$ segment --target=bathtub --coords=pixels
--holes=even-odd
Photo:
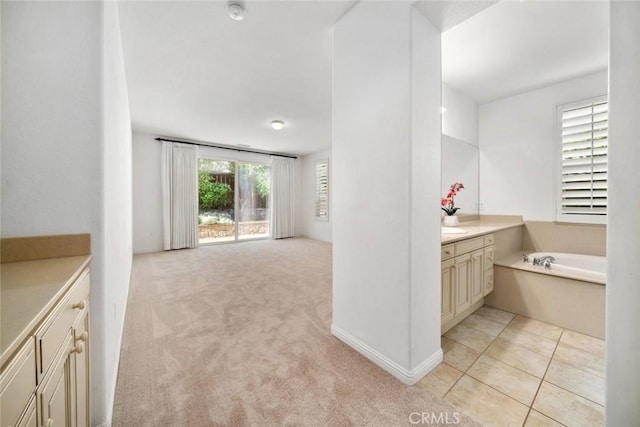
[[[529,262],[523,262],[521,254],[515,253],[502,259],[496,259],[494,263],[494,291],[487,295],[484,300],[487,305],[602,339],[605,337],[605,315],[606,257],[578,255],[574,254],[547,252],[529,253]],[[533,258],[540,258],[544,256],[552,256],[556,259],[549,270],[541,266],[533,265]]]
[[[529,254],[529,263],[535,268],[540,269],[544,269],[544,267],[532,265],[533,258],[541,258],[545,256],[552,256],[556,260],[551,264],[551,268],[547,272],[554,275],[564,276],[570,278],[577,278],[602,284],[605,284],[606,278],[606,266],[607,264],[606,257],[565,253],[540,252]]]

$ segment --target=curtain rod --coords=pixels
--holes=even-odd
[[[296,156],[271,152],[267,152],[251,150],[220,145],[215,145],[203,142],[186,141],[166,138],[158,137],[154,140],[159,141],[173,142],[193,145],[202,146],[215,148],[231,150],[239,152],[244,152],[282,157],[289,158],[297,159],[298,157]]]

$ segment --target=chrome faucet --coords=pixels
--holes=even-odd
[[[549,269],[551,268],[551,264],[557,260],[552,256],[548,255],[538,258],[534,257],[533,260],[533,265],[544,266],[545,269]]]

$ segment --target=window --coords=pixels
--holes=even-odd
[[[608,114],[608,103],[605,96],[584,101],[565,105],[558,106],[558,122],[560,126],[560,176],[558,194],[557,221],[578,222],[606,223],[607,193]]]
[[[329,169],[328,160],[324,159],[316,163],[316,191],[315,214],[315,218],[319,220],[328,221],[329,215]]]

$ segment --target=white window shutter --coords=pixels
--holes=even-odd
[[[569,221],[574,217],[581,216],[584,222],[586,216],[598,216],[604,217],[606,213],[607,201],[607,163],[608,141],[608,104],[606,96],[581,102],[558,107],[561,130],[561,178],[559,203],[559,219]]]
[[[315,218],[319,220],[328,221],[329,213],[329,169],[328,160],[323,160],[316,163],[316,193],[315,214]]]

